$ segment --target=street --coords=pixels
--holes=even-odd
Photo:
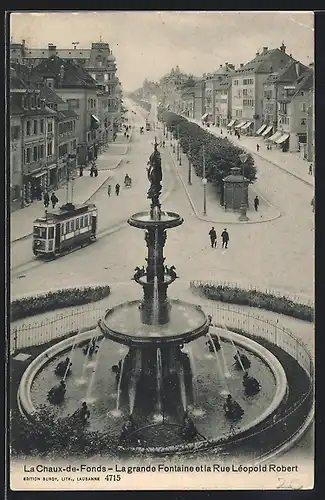
[[[178,229],[169,231],[166,249],[166,261],[170,265],[175,265],[182,281],[187,282],[194,279],[217,279],[223,281],[244,282],[295,293],[301,293],[313,297],[313,215],[309,204],[312,188],[289,175],[260,157],[255,158],[258,169],[258,180],[253,187],[282,213],[282,217],[269,222],[246,225],[229,225],[230,242],[228,250],[220,250],[220,235],[226,223],[215,225],[219,240],[217,249],[211,249],[208,234],[211,224],[197,219],[175,170],[187,167],[175,166],[170,146],[161,149],[163,169],[163,208],[179,212],[186,222]],[[148,185],[146,170],[146,162],[152,150],[155,135],[153,131],[140,135],[139,128],[144,122],[145,112],[129,101],[127,106],[137,112],[133,117],[133,138],[128,151],[119,167],[110,171],[108,178],[91,200],[98,207],[99,217],[98,240],[95,244],[48,263],[35,261],[31,249],[31,238],[17,242],[12,247],[12,296],[59,287],[103,282],[113,284],[129,282],[134,267],[144,264],[144,241],[140,234],[125,223],[132,213],[146,209],[150,206],[146,196]],[[125,188],[123,183],[125,172],[132,176],[132,189]],[[114,187],[117,182],[121,185],[120,196],[115,196]],[[111,198],[107,194],[107,184],[112,184]],[[115,227],[115,233],[106,236],[104,232]],[[105,163],[105,154],[97,160],[99,165]]]

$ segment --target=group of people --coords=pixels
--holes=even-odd
[[[217,234],[214,227],[213,226],[209,232],[209,235],[212,249],[217,247]],[[229,234],[226,228],[225,228],[221,234],[222,244],[222,248],[228,248],[229,236]]]
[[[44,191],[43,198],[44,207],[47,209],[51,200],[52,207],[54,210],[56,205],[59,201],[55,193],[56,192],[52,192],[51,196],[48,195],[50,194],[46,191]]]
[[[119,196],[120,189],[120,185],[118,182],[115,186],[115,192],[116,196]],[[109,197],[111,196],[112,188],[111,184],[110,183],[107,187],[107,193]]]

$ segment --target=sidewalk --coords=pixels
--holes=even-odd
[[[314,186],[314,175],[309,175],[308,171],[310,163],[302,159],[299,153],[284,153],[275,148],[275,145],[271,151],[266,149],[266,143],[261,136],[253,137],[241,135],[239,139],[232,135],[226,133],[227,129],[224,127],[215,127],[211,126],[204,129],[216,136],[221,136],[220,131],[222,128],[222,137],[227,138],[236,145],[241,147],[251,153],[262,158],[301,180],[310,186]],[[202,126],[201,122],[197,120],[189,120],[201,126]],[[260,148],[259,152],[256,151],[256,144],[259,144]]]
[[[216,192],[216,187],[209,183],[206,186],[206,201],[207,215],[203,215],[203,186],[200,178],[197,177],[193,169],[191,177],[192,184],[188,185],[188,161],[185,155],[182,155],[183,164],[180,167],[176,161],[176,155],[172,153],[172,148],[168,148],[175,163],[175,167],[177,174],[180,179],[193,210],[198,219],[211,223],[240,224],[259,223],[273,220],[281,216],[281,213],[275,208],[265,199],[251,186],[249,186],[249,208],[246,213],[250,221],[244,222],[238,220],[240,213],[229,210],[227,211],[219,204],[219,197]],[[255,212],[253,201],[257,193],[260,200],[259,210]]]
[[[98,177],[90,177],[89,173],[89,169],[85,169],[83,177],[79,177],[78,170],[75,174],[73,188],[73,202],[76,204],[82,204],[87,202],[100,188],[110,176],[110,171],[116,168],[121,162],[128,149],[128,147],[131,137],[127,140],[122,134],[119,133],[117,147],[121,150],[122,145],[122,152],[118,154],[111,151],[112,145],[103,153],[97,158],[98,172]],[[10,239],[11,243],[28,237],[32,232],[33,221],[38,217],[44,214],[44,206],[43,201],[34,201],[28,206],[22,209],[17,210],[11,213],[10,220]],[[67,184],[55,191],[59,201],[58,205],[66,203],[67,189]],[[71,186],[68,192],[71,193]]]

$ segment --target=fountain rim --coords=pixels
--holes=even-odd
[[[175,303],[191,307],[204,315],[204,320],[201,325],[188,331],[164,337],[158,334],[155,336],[140,336],[135,337],[126,333],[119,332],[109,327],[108,326],[105,321],[106,317],[115,310],[121,309],[127,305],[141,305],[141,300],[137,299],[137,300],[130,301],[119,304],[106,311],[105,317],[98,320],[98,325],[103,335],[111,340],[123,345],[132,346],[156,345],[188,343],[206,334],[209,327],[209,321],[204,312],[200,306],[183,301],[179,299],[169,299],[168,302],[172,304]],[[160,325],[152,325],[156,327]]]
[[[26,418],[33,419],[37,413],[31,399],[31,388],[34,380],[39,372],[50,362],[57,356],[69,350],[73,344],[77,335],[78,343],[89,340],[94,334],[95,329],[88,329],[88,330],[77,334],[67,338],[50,347],[36,357],[26,369],[21,379],[17,394],[17,400],[19,409],[22,415]],[[272,372],[276,383],[276,391],[272,401],[266,410],[249,424],[245,426],[237,433],[237,437],[253,428],[275,412],[285,397],[288,385],[286,375],[281,363],[270,351],[255,341],[247,338],[230,330],[223,330],[227,334],[220,336],[226,341],[232,338],[235,343],[251,351],[262,359]],[[223,437],[219,437],[212,440],[194,443],[186,443],[175,446],[171,445],[164,447],[150,447],[145,450],[150,453],[159,453],[167,454],[173,451],[180,451],[205,449],[209,447],[217,447]],[[142,447],[120,447],[121,450],[143,452]]]
[[[147,211],[142,211],[134,214],[127,220],[128,224],[134,227],[142,229],[157,228],[162,228],[166,229],[176,227],[183,224],[184,220],[178,213],[170,211],[163,211],[163,214],[166,214],[173,219],[167,220],[143,220],[139,217],[145,216],[149,216]]]

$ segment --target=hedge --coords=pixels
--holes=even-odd
[[[104,286],[98,286],[77,288],[68,288],[35,296],[32,296],[15,300],[11,303],[10,310],[10,319],[13,321],[40,314],[45,312],[68,307],[82,305],[98,301],[106,297],[110,294],[110,287],[106,285]]]
[[[296,302],[285,296],[277,296],[271,293],[268,293],[256,290],[248,290],[241,288],[222,285],[218,285],[202,284],[204,285],[193,286],[206,297],[212,300],[223,302],[249,306],[264,309],[281,314],[289,316],[306,321],[313,322],[314,320],[314,309],[310,306]]]

